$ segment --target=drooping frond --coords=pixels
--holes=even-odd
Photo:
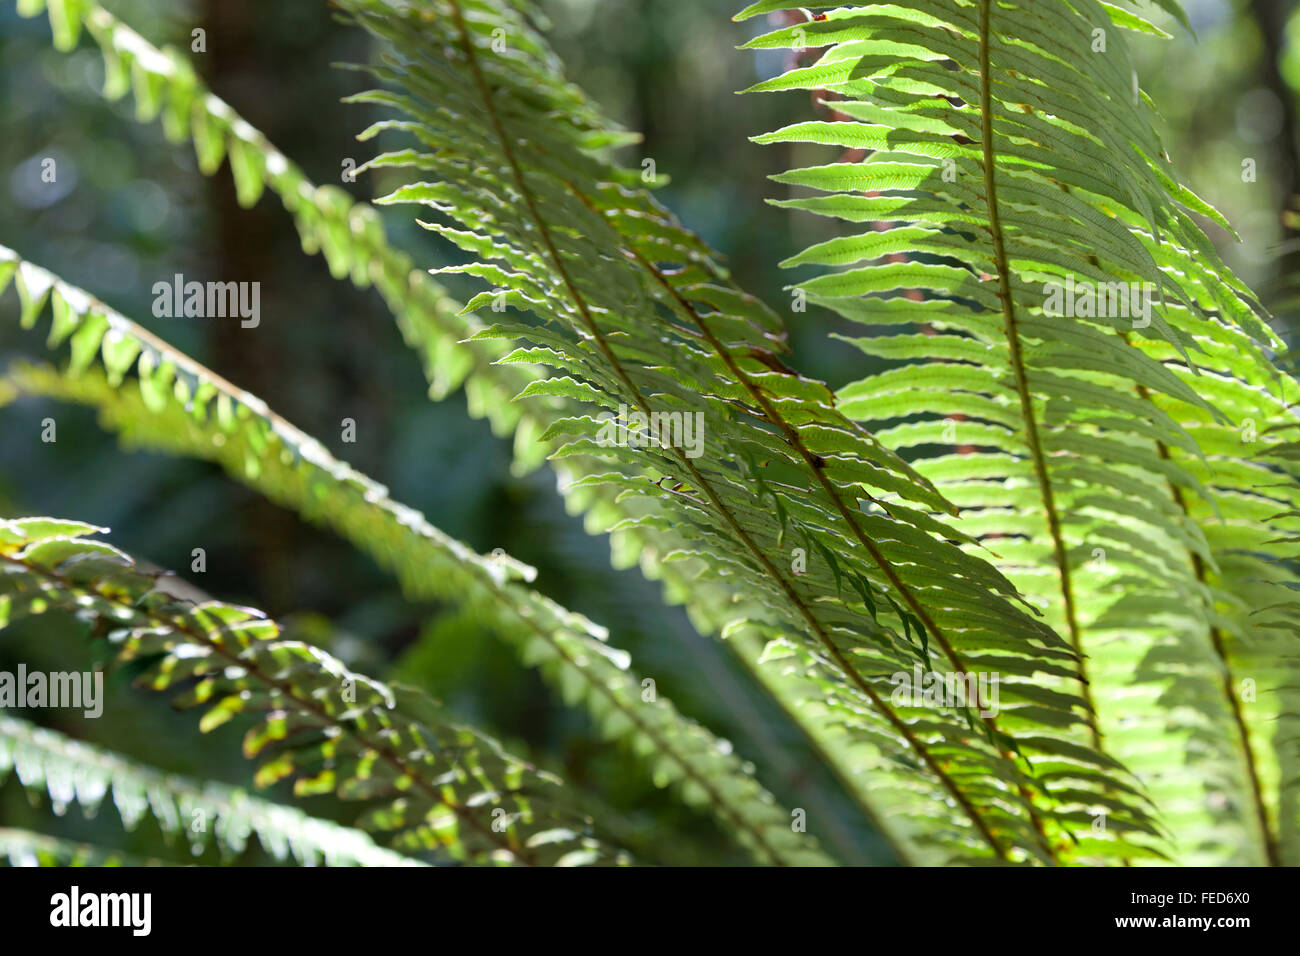
[[[1220,261],[1190,213],[1228,224],[1179,181],[1156,135],[1154,110],[1140,94],[1120,26],[1150,32],[1139,16],[1091,1],[912,0],[880,5],[802,4],[818,16],[757,37],[748,48],[793,50],[805,61],[753,91],[818,90],[830,118],[801,122],[755,139],[840,147],[840,161],[781,174],[776,180],[812,192],[777,204],[867,226],[809,248],[785,264],[836,267],[798,286],[810,300],[889,334],[847,340],[871,357],[906,363],[849,385],[838,396],[845,415],[880,428],[882,444],[925,454],[915,466],[964,512],[956,526],[998,553],[998,565],[1082,656],[1075,674],[1039,679],[1046,693],[1077,689],[1099,716],[1077,739],[1118,758],[1142,777],[1184,862],[1280,862],[1300,849],[1281,845],[1278,761],[1269,739],[1280,687],[1296,683],[1293,664],[1253,621],[1250,588],[1267,535],[1268,501],[1253,488],[1248,418],[1271,423],[1291,418],[1267,352],[1278,344],[1254,298]],[[1242,680],[1267,672],[1269,701],[1243,701]],[[737,18],[784,10],[802,20],[794,3],[762,2]]]
[[[244,853],[251,835],[275,859],[304,865],[420,866],[416,859],[383,849],[362,832],[310,816],[297,809],[253,797],[241,789],[166,773],[18,719],[0,715],[0,784],[13,772],[26,790],[47,793],[55,813],[61,816],[71,804],[78,804],[87,816],[95,815],[105,800],[111,800],[125,829],[132,830],[148,814],[167,835],[184,835],[193,855],[199,855],[210,844],[215,844],[226,861]]]
[[[8,380],[22,390],[97,406],[103,422],[132,445],[214,461],[272,500],[338,532],[398,575],[408,595],[449,600],[475,609],[496,633],[515,645],[526,662],[541,669],[571,704],[584,703],[609,739],[622,740],[647,762],[656,782],[674,785],[687,802],[715,815],[732,835],[764,862],[811,865],[831,862],[807,835],[792,830],[791,817],[753,776],[753,769],[724,742],[681,714],[663,695],[647,702],[626,654],[607,645],[605,630],[518,583],[536,572],[504,555],[482,556],[434,527],[420,513],[394,502],[382,486],[332,457],[322,445],[270,411],[262,401],[240,390],[86,294],[0,247],[0,293],[12,273],[23,304],[21,321],[34,325],[50,303],[52,346],[69,340],[72,358],[66,372],[31,367],[13,370]]]
[[[482,333],[529,342],[512,357],[560,369],[561,376],[528,387],[520,398],[561,393],[597,411],[557,422],[547,436],[566,440],[558,455],[606,457],[611,470],[589,478],[646,501],[646,511],[629,522],[675,527],[704,572],[737,582],[770,607],[764,627],[776,653],[815,654],[815,667],[835,685],[829,708],[854,734],[865,786],[905,839],[933,859],[1059,860],[1076,852],[1070,834],[1092,823],[1086,808],[1099,803],[1113,808],[1111,830],[1092,844],[1117,847],[1116,835],[1151,829],[1120,767],[1071,733],[1071,725],[1092,721],[1085,701],[1068,688],[1043,694],[1029,677],[1037,672],[1071,677],[1077,657],[1063,639],[1016,606],[1019,595],[991,565],[953,545],[964,536],[927,512],[950,508],[927,481],[835,409],[826,386],[794,374],[782,363],[783,335],[777,316],[730,283],[702,244],[638,188],[639,177],[608,162],[605,148],[625,141],[561,75],[552,55],[515,5],[467,0],[391,3],[349,0],[344,5],[397,52],[375,75],[396,89],[358,95],[354,100],[393,107],[403,118],[376,124],[363,138],[394,128],[414,134],[419,148],[384,154],[368,165],[410,168],[431,179],[400,188],[385,201],[420,203],[444,219],[426,225],[481,259],[459,270],[487,279],[517,309],[534,312],[544,324],[507,324]],[[915,664],[967,681],[977,673],[995,674],[1012,700],[997,715],[981,705],[945,711],[893,702],[890,675]],[[696,455],[658,431],[655,415],[693,421],[704,442]],[[626,409],[632,441],[609,418]],[[790,559],[794,547],[807,553],[806,574]]]
[[[498,434],[516,433],[515,458],[521,471],[541,462],[545,448],[534,441],[545,427],[521,416],[522,410],[508,400],[539,374],[527,365],[494,366],[505,353],[500,342],[464,342],[482,327],[473,315],[466,315],[424,271],[415,269],[409,256],[389,243],[378,212],[366,202],[356,202],[342,187],[314,185],[299,166],[280,152],[265,136],[207,88],[185,55],[171,47],[160,49],[91,0],[29,0],[18,5],[19,14],[31,17],[48,11],[55,47],[66,52],[76,48],[83,27],[102,51],[105,67],[104,97],[112,101],[132,93],[139,122],[160,120],[168,140],[179,144],[191,139],[201,172],[212,176],[227,159],[240,204],[252,207],[268,189],[277,195],[293,218],[306,253],[324,255],[332,275],[364,288],[374,284],[396,319],[405,341],[420,354],[432,397],[441,399],[463,385],[474,417],[487,417]]]
[[[449,719],[436,702],[412,689],[386,685],[354,672],[318,648],[282,638],[279,626],[256,611],[212,601],[196,604],[177,598],[115,547],[87,537],[102,530],[80,522],[38,518],[0,522],[0,627],[28,615],[63,609],[100,625],[118,649],[118,661],[139,660],[148,665],[138,682],[156,691],[173,691],[176,706],[205,708],[198,727],[205,733],[241,715],[255,719],[244,738],[244,754],[261,760],[255,779],[259,786],[292,779],[297,796],[329,793],[370,803],[361,825],[387,834],[395,849],[462,860],[523,865],[573,865],[620,862],[623,855],[590,835],[591,822],[572,809],[571,798],[557,778],[505,753],[494,740]]]

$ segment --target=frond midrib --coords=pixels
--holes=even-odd
[[[1045,455],[1038,433],[1037,417],[1022,355],[1010,279],[1011,269],[1005,249],[997,198],[996,173],[996,156],[992,116],[991,29],[990,24],[992,0],[979,0],[980,116],[985,187],[991,237],[998,276],[1007,343],[1029,449],[1053,545],[1070,642],[1076,651],[1078,676],[1082,697],[1088,708],[1086,719],[1094,748],[1101,750],[1102,744],[1087,674],[1080,627],[1077,618],[1070,566]]]
[[[815,616],[764,553],[759,549],[694,464],[678,448],[671,448],[674,455],[708,497],[750,552],[776,582],[811,628],[842,671],[889,721],[917,752],[936,775],[998,856],[1005,859],[1006,851],[973,805],[911,731],[855,671],[830,639]],[[513,152],[513,147],[494,106],[492,95],[480,68],[458,0],[449,0],[461,36],[462,50],[469,60],[471,70],[516,184],[550,254],[554,265],[591,334],[613,369],[643,412],[648,413],[651,407],[625,370],[592,317],[583,296],[577,289],[555,247],[545,220],[541,215]]]

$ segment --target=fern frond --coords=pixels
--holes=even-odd
[[[449,720],[434,701],[408,688],[389,686],[352,672],[328,654],[300,642],[281,639],[280,627],[254,610],[210,601],[196,604],[176,598],[120,551],[88,536],[103,530],[78,522],[41,518],[0,522],[0,623],[59,609],[102,624],[121,661],[139,660],[148,663],[138,682],[156,691],[173,691],[176,706],[206,708],[198,726],[205,733],[241,715],[255,718],[244,738],[245,756],[262,759],[255,780],[260,787],[292,778],[296,796],[334,793],[342,799],[372,801],[361,825],[389,834],[394,847],[407,852],[434,852],[456,860],[532,865],[578,865],[624,861],[620,853],[588,835],[591,823],[572,810],[560,780],[505,753],[495,741]]]
[[[1261,438],[1265,444],[1256,461],[1267,469],[1267,477],[1259,491],[1270,500],[1284,499],[1284,510],[1269,513],[1264,520],[1273,536],[1260,544],[1258,537],[1233,554],[1244,562],[1247,573],[1238,574],[1237,581],[1249,586],[1241,591],[1241,604],[1249,607],[1250,630],[1234,636],[1234,674],[1249,681],[1249,687],[1240,687],[1241,708],[1252,748],[1275,756],[1264,781],[1269,793],[1276,793],[1277,842],[1284,865],[1300,865],[1300,756],[1295,745],[1300,736],[1300,681],[1295,678],[1300,665],[1300,602],[1297,597],[1295,545],[1300,543],[1300,503],[1295,492],[1300,491],[1300,442],[1296,441],[1295,425]]]
[[[320,444],[269,410],[260,400],[240,390],[86,294],[0,247],[0,291],[13,273],[23,305],[22,322],[32,326],[51,303],[51,345],[70,340],[73,360],[65,373],[34,367],[11,370],[8,380],[24,392],[52,396],[98,407],[104,425],[120,433],[128,444],[214,461],[272,500],[334,530],[398,575],[408,595],[449,600],[475,608],[498,634],[515,645],[526,663],[538,667],[563,693],[568,704],[585,704],[609,739],[622,740],[646,761],[659,785],[672,784],[689,804],[714,814],[761,862],[810,865],[831,863],[810,838],[791,829],[791,817],[755,778],[752,766],[733,753],[730,746],[678,712],[665,697],[643,701],[641,682],[625,653],[608,646],[604,629],[517,583],[536,573],[506,556],[482,556],[434,527],[420,514],[393,501],[385,488],[331,456]]]
[[[909,362],[845,387],[839,407],[854,420],[888,426],[879,439],[894,448],[957,448],[915,464],[964,513],[958,527],[998,552],[998,564],[1081,655],[1075,679],[1044,682],[1054,691],[1074,684],[1099,714],[1083,739],[1138,771],[1175,836],[1181,862],[1278,862],[1275,757],[1259,746],[1271,713],[1244,714],[1235,685],[1241,666],[1260,667],[1242,588],[1254,572],[1233,550],[1263,544],[1262,503],[1241,480],[1249,455],[1236,429],[1248,409],[1272,422],[1286,418],[1267,351],[1278,345],[1254,296],[1224,267],[1189,212],[1229,228],[1221,216],[1179,183],[1156,135],[1154,111],[1139,93],[1120,27],[1141,26],[1095,1],[844,6],[754,39],[747,47],[815,50],[814,62],[752,87],[754,91],[821,90],[832,120],[798,123],[755,140],[825,144],[850,150],[843,161],[784,173],[776,180],[818,193],[778,204],[873,227],[823,242],[785,263],[843,267],[800,284],[809,299],[891,334],[848,341],[872,357]],[[750,6],[737,19],[797,6],[773,2]],[[1151,289],[1146,311],[1127,303]],[[1094,297],[1075,298],[1076,281]]]
[[[176,865],[165,861],[141,859],[114,849],[79,843],[15,828],[0,827],[0,859],[14,867],[64,867],[163,866]]]
[[[238,788],[168,774],[22,720],[0,714],[0,784],[13,772],[27,791],[45,791],[56,815],[62,815],[70,804],[77,803],[87,816],[94,816],[106,798],[110,798],[125,830],[131,831],[149,814],[167,835],[184,835],[194,856],[200,855],[208,844],[214,844],[227,862],[245,851],[250,835],[275,859],[305,865],[421,866],[418,860],[380,848],[363,832],[309,816],[297,809],[254,798]]]
[[[507,350],[497,341],[466,342],[483,327],[423,271],[415,269],[409,256],[389,243],[379,213],[367,202],[355,202],[343,187],[314,184],[299,167],[224,101],[208,90],[185,55],[171,47],[158,48],[102,7],[89,0],[20,2],[18,12],[26,17],[48,12],[56,49],[74,50],[83,27],[103,53],[106,74],[103,95],[111,101],[132,93],[139,122],[161,121],[166,137],[174,143],[192,141],[201,172],[213,176],[227,159],[240,204],[253,206],[268,189],[278,196],[294,220],[306,254],[323,254],[334,279],[350,279],[358,288],[375,287],[392,313],[407,344],[420,355],[432,398],[441,399],[463,385],[473,417],[487,417],[497,435],[515,434],[515,465],[522,472],[540,465],[546,450],[534,440],[544,430],[508,400],[539,376],[539,370],[524,364],[496,365]]]
[[[363,139],[390,128],[414,131],[421,149],[384,154],[369,166],[409,167],[438,179],[402,187],[385,201],[421,203],[455,224],[425,224],[483,260],[464,270],[518,290],[510,304],[534,312],[549,325],[512,324],[489,332],[530,342],[520,357],[554,366],[566,377],[534,385],[520,395],[561,394],[606,410],[699,414],[708,443],[703,457],[688,456],[670,443],[631,449],[600,441],[601,422],[588,414],[557,423],[546,436],[566,440],[558,455],[606,456],[616,469],[598,479],[658,506],[634,522],[675,525],[711,573],[740,580],[772,608],[771,638],[799,638],[837,681],[836,705],[877,768],[892,766],[888,782],[872,779],[873,795],[938,857],[1057,861],[1097,790],[1118,806],[1113,832],[1149,827],[1138,802],[1112,796],[1128,787],[1119,766],[1061,732],[1088,710],[1071,692],[1030,697],[1029,673],[1069,673],[1076,656],[1054,632],[1014,606],[1020,596],[992,566],[950,544],[963,536],[922,509],[949,510],[931,484],[834,409],[826,387],[792,373],[781,363],[782,334],[777,316],[730,284],[701,242],[640,191],[637,175],[609,164],[605,148],[624,141],[558,73],[552,55],[514,6],[449,0],[402,4],[348,0],[360,23],[391,42],[398,55],[374,73],[400,91],[374,91],[353,100],[393,107],[405,118],[372,126]],[[963,678],[979,669],[1028,695],[1000,716],[909,710],[890,703],[888,675],[916,663]],[[785,571],[791,546],[808,549],[808,575]],[[1043,782],[1049,772],[1070,778],[1071,792],[1054,791]],[[935,808],[957,807],[935,827]],[[779,622],[799,620],[801,635]]]

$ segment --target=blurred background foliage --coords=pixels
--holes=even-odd
[[[607,541],[585,535],[579,518],[566,515],[549,470],[512,475],[508,444],[468,417],[463,396],[430,403],[419,367],[377,294],[331,280],[322,258],[302,255],[296,230],[273,195],[242,211],[226,171],[205,179],[190,149],[166,144],[158,125],[137,125],[129,103],[102,100],[103,60],[87,38],[72,55],[53,51],[44,18],[23,20],[6,1],[0,8],[0,241],[90,291],[256,396],[481,553],[500,547],[538,568],[541,591],[610,628],[612,641],[683,710],[734,742],[781,801],[807,811],[808,827],[848,862],[894,863],[818,763],[797,729],[757,691],[720,642],[700,637],[639,573],[610,570]],[[392,579],[347,545],[267,503],[207,465],[121,451],[85,409],[22,398],[0,411],[0,515],[53,514],[111,527],[115,543],[148,562],[176,570],[217,598],[254,605],[312,635],[335,621],[328,648],[358,670],[423,686],[512,747],[600,794],[630,846],[682,864],[745,862],[715,826],[656,789],[634,760],[602,742],[584,713],[571,709],[475,620],[451,608],[406,601]],[[659,197],[726,256],[740,283],[788,315],[795,367],[837,385],[864,376],[866,357],[827,338],[841,321],[821,312],[793,313],[779,261],[823,237],[833,221],[786,213],[761,201],[785,195],[769,174],[837,156],[753,145],[747,138],[823,109],[801,94],[738,98],[735,92],[781,70],[783,53],[734,50],[766,25],[730,22],[739,0],[548,0],[555,43],[574,79],[645,140],[621,158],[672,178]],[[1300,188],[1296,112],[1300,104],[1300,18],[1295,0],[1185,0],[1196,40],[1144,6],[1174,39],[1131,38],[1143,85],[1165,116],[1164,142],[1185,182],[1228,215],[1244,241],[1207,229],[1227,261],[1290,322],[1286,275],[1299,228],[1286,214]],[[338,101],[365,81],[330,64],[366,60],[371,53],[364,35],[333,20],[323,0],[105,0],[104,5],[154,43],[190,50],[193,29],[205,29],[206,52],[189,54],[206,82],[320,183],[337,183],[360,199],[378,194],[382,183],[340,181],[345,159],[365,160],[372,147],[352,139],[374,117]],[[128,687],[130,674],[110,674],[104,718],[51,710],[22,716],[166,769],[248,786],[252,777],[230,728],[202,737],[193,718]],[[88,821],[75,809],[56,822],[11,779],[0,787],[0,825],[27,827],[152,857],[185,858],[186,847],[167,847],[151,821],[123,839],[111,808]],[[153,318],[151,286],[178,273],[187,279],[261,282],[261,325],[253,330],[232,321]],[[0,642],[0,669],[83,670],[102,656],[73,621],[49,618],[13,628]],[[422,265],[436,268],[450,253],[399,209],[384,211],[390,236]],[[36,334],[18,331],[16,296],[0,300],[0,370],[18,357],[47,358]],[[304,809],[347,821],[350,811],[319,798]],[[57,184],[40,184],[41,159],[57,160]],[[192,550],[206,549],[207,572],[191,575]],[[57,419],[57,443],[39,440],[47,416]],[[341,440],[344,418],[356,420],[356,443]],[[1256,182],[1242,181],[1244,159],[1255,160]],[[253,849],[240,862],[267,861]]]

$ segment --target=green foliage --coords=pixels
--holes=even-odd
[[[77,843],[23,830],[5,827],[0,829],[0,853],[11,866],[92,866],[98,867],[121,866],[168,865],[159,860],[142,860],[112,849]]]
[[[155,691],[173,691],[175,706],[205,708],[198,727],[208,732],[242,715],[257,717],[243,739],[244,755],[261,760],[255,781],[262,786],[291,779],[298,797],[326,793],[370,803],[362,824],[385,833],[402,851],[440,853],[452,859],[511,864],[577,865],[618,861],[621,856],[585,834],[591,823],[568,808],[559,779],[503,752],[495,741],[448,719],[437,703],[409,687],[389,686],[351,671],[320,649],[282,637],[279,625],[256,611],[214,601],[193,602],[177,596],[158,575],[145,572],[119,550],[87,536],[104,530],[78,522],[38,518],[0,523],[0,620],[7,623],[28,615],[66,609],[98,624],[118,652],[117,660],[149,662],[137,683]]]
[[[130,445],[217,461],[234,477],[314,522],[331,527],[399,576],[411,597],[453,600],[474,609],[492,630],[515,645],[525,662],[538,668],[561,689],[568,704],[586,704],[610,738],[623,740],[650,765],[659,786],[677,785],[688,803],[710,809],[764,863],[815,864],[829,862],[804,836],[789,829],[790,814],[778,806],[728,745],[678,713],[665,697],[643,698],[642,679],[629,671],[629,656],[606,645],[605,630],[517,583],[535,577],[535,571],[503,554],[482,556],[433,527],[422,515],[391,500],[385,488],[331,456],[322,445],[270,411],[265,405],[82,292],[0,246],[0,293],[12,274],[22,303],[21,322],[34,326],[49,304],[51,348],[68,342],[72,357],[65,371],[33,367],[12,369],[9,380],[20,392],[53,396],[98,407],[104,425],[120,433]]]
[[[756,141],[848,149],[842,160],[777,176],[801,192],[777,205],[871,227],[820,242],[784,264],[830,268],[793,288],[798,297],[884,334],[840,338],[868,356],[901,363],[835,392],[792,368],[781,317],[733,282],[715,254],[645,190],[655,184],[612,158],[633,142],[566,79],[527,0],[338,0],[337,5],[385,46],[373,89],[350,100],[394,112],[359,137],[407,140],[366,163],[400,184],[379,203],[421,206],[422,224],[470,260],[447,270],[488,284],[463,310],[387,241],[375,210],[306,176],[199,81],[179,53],[160,51],[86,0],[19,3],[25,16],[48,11],[58,48],[71,50],[83,25],[106,57],[108,97],[133,91],[140,120],[160,117],[172,141],[192,140],[205,174],[227,159],[243,206],[273,189],[335,277],[378,287],[440,399],[462,383],[502,435],[512,431],[520,470],[549,459],[590,530],[610,533],[616,565],[640,564],[703,630],[726,637],[757,679],[794,717],[873,822],[909,863],[1296,863],[1297,667],[1293,517],[1300,512],[1292,446],[1266,438],[1295,427],[1293,384],[1270,360],[1279,343],[1255,297],[1221,262],[1192,215],[1229,226],[1179,181],[1157,138],[1155,108],[1138,91],[1122,30],[1164,35],[1135,12],[1090,0],[921,0],[881,5],[755,3],[737,17],[804,9],[818,14],[750,41],[749,48],[795,50],[796,66],[752,91],[812,90],[830,118],[797,122]],[[452,720],[420,693],[363,678],[246,608],[183,600],[78,524],[38,520],[0,525],[4,617],[66,607],[107,632],[125,657],[149,660],[145,683],[207,708],[201,728],[252,715],[245,751],[263,757],[259,783],[294,778],[296,792],[380,800],[363,819],[405,852],[479,862],[585,863],[626,861],[580,810],[581,795]],[[829,863],[726,745],[660,698],[650,699],[602,629],[530,589],[532,570],[506,557],[474,554],[250,396],[87,295],[0,246],[0,290],[15,276],[27,328],[51,305],[50,348],[70,344],[68,364],[11,369],[0,397],[34,393],[91,405],[128,444],[211,461],[272,500],[336,531],[399,577],[411,598],[450,600],[474,613],[691,804],[703,807],[762,863]],[[1149,313],[1052,309],[1049,288],[1067,282],[1155,290]],[[941,706],[896,695],[897,676],[917,669],[1001,692]],[[92,851],[6,832],[3,845],[58,861],[102,859]],[[655,430],[659,414],[690,424],[702,447]],[[485,328],[470,312],[505,306],[515,314]],[[616,415],[638,440],[610,441]],[[192,787],[163,806],[189,806]]]
[[[430,383],[430,396],[440,399],[464,385],[474,415],[489,417],[495,429],[504,434],[517,429],[516,453],[521,468],[536,467],[544,449],[534,441],[538,430],[528,427],[508,399],[538,374],[527,366],[499,367],[492,364],[504,354],[497,342],[463,343],[481,327],[423,271],[415,269],[409,256],[389,244],[379,215],[368,203],[357,203],[339,186],[319,186],[223,100],[210,91],[180,50],[155,47],[98,4],[84,0],[65,0],[47,5],[44,1],[19,4],[19,14],[33,16],[47,10],[58,49],[71,50],[82,26],[102,51],[105,71],[104,97],[112,102],[129,94],[134,98],[136,119],[142,122],[160,121],[169,142],[191,141],[201,172],[214,175],[227,159],[240,205],[253,206],[268,189],[278,196],[298,227],[304,253],[323,255],[334,278],[349,279],[360,288],[375,286],[391,309],[407,342],[419,352]]]
[[[148,813],[168,835],[185,835],[193,856],[201,854],[209,842],[215,842],[225,859],[232,859],[245,851],[250,835],[277,860],[307,865],[416,865],[418,861],[378,848],[366,834],[251,796],[239,789],[167,774],[14,718],[0,717],[0,782],[12,771],[27,790],[47,793],[55,813],[61,816],[74,801],[88,817],[95,814],[109,795],[124,828],[132,831]],[[0,841],[12,858],[35,847],[16,833]]]
[[[963,510],[960,527],[998,553],[997,564],[1081,655],[1075,679],[1037,677],[1037,685],[1085,693],[1098,718],[1078,740],[1124,761],[1144,779],[1182,862],[1295,862],[1293,805],[1283,786],[1297,665],[1295,642],[1266,610],[1269,585],[1295,581],[1289,569],[1265,564],[1273,512],[1290,505],[1286,490],[1257,491],[1267,473],[1254,462],[1256,431],[1290,419],[1295,387],[1275,373],[1265,351],[1279,345],[1252,295],[1227,271],[1189,213],[1227,224],[1178,182],[1158,140],[1151,104],[1134,95],[1124,39],[1099,4],[983,3],[846,9],[751,40],[750,48],[816,48],[815,61],[752,89],[817,91],[834,120],[801,123],[756,138],[758,142],[808,142],[873,150],[865,159],[790,171],[777,179],[817,193],[778,204],[873,227],[821,243],[785,263],[843,267],[800,284],[809,299],[889,334],[845,340],[869,355],[906,363],[847,386],[838,395],[841,411],[858,421],[889,425],[880,441],[923,454],[916,468]],[[1049,283],[1158,289],[1146,316],[1134,308],[1049,312]],[[1094,30],[1102,30],[1110,45],[1098,51]],[[752,6],[743,16],[788,5]]]
[[[130,90],[152,90],[148,107],[135,109],[139,120],[172,114],[192,113],[191,131],[204,173],[215,173],[223,153],[247,152],[253,160],[230,172],[244,179],[240,196],[275,190],[295,218],[306,252],[324,251],[334,277],[351,277],[362,285],[372,275],[408,343],[421,354],[432,397],[442,398],[463,381],[472,415],[486,415],[498,429],[515,429],[516,468],[533,468],[548,447],[537,439],[557,420],[578,414],[576,403],[557,395],[513,404],[510,399],[539,377],[535,368],[516,359],[495,365],[509,350],[498,337],[477,337],[482,327],[387,242],[373,207],[353,202],[337,188],[313,186],[299,169],[231,108],[206,89],[177,52],[159,50],[93,3],[77,8],[104,54],[108,76],[132,74],[139,82],[110,81],[103,92],[112,100]],[[695,804],[705,796],[765,861],[771,859],[774,839],[783,860],[813,861],[805,841],[779,835],[770,799],[726,744],[680,718],[661,695],[655,709],[641,705],[641,680],[616,671],[628,664],[589,639],[591,623],[543,633],[530,621],[524,629],[498,626],[503,609],[488,605],[501,634],[521,633],[515,642],[572,701],[585,700],[612,737],[632,729],[632,746],[652,764],[659,782],[682,782]],[[670,522],[645,523],[646,499],[626,499],[598,478],[608,473],[607,462],[570,456],[552,461],[571,507],[587,512],[590,532],[609,532],[619,567],[640,562],[647,575],[666,583],[669,601],[687,603],[701,632],[729,631],[751,667],[763,650],[762,636],[739,636],[750,614],[764,610],[751,593],[727,580],[698,581],[703,559],[691,557],[685,541]],[[75,361],[63,377],[26,368],[8,378],[17,393],[52,395],[101,407],[106,423],[138,445],[219,460],[234,475],[268,490],[262,453],[283,429],[257,423],[264,406],[252,408],[250,445],[241,444],[233,427],[211,442],[191,416],[175,418],[186,401],[184,384],[176,405],[156,402],[145,415],[134,396],[91,385]],[[454,565],[441,558],[430,575],[426,543],[402,528],[379,535],[373,521],[350,522],[352,540],[399,573],[413,598],[464,594]],[[763,682],[784,688],[781,696],[822,750],[848,775],[845,736],[836,724],[818,719],[824,685],[768,670],[754,672]],[[319,498],[285,497],[302,488],[298,480],[280,480],[274,498],[343,530],[345,509],[331,512]],[[169,349],[169,359],[147,365],[146,372],[182,364],[192,382],[198,365]],[[342,494],[376,514],[367,495],[334,488],[331,504]],[[144,334],[154,351],[163,344],[118,315],[113,325]],[[248,417],[238,389],[226,389],[230,406]],[[33,266],[39,296],[54,279]],[[301,434],[291,444],[309,444],[318,456],[323,448]],[[172,121],[170,137],[182,140],[185,125]],[[71,299],[84,304],[89,298],[73,289]],[[788,830],[789,815],[780,809],[781,829]],[[225,382],[207,373],[219,394]],[[582,638],[563,646],[571,632]]]
[[[1068,846],[1063,835],[1100,802],[1113,808],[1110,836],[1154,830],[1117,763],[1078,744],[1073,729],[1087,703],[1067,687],[1041,694],[1033,674],[1072,674],[1076,658],[1067,643],[1021,608],[1015,588],[988,563],[952,543],[968,538],[935,515],[954,510],[924,478],[834,409],[827,389],[785,368],[778,322],[723,276],[702,244],[636,187],[637,177],[608,163],[605,148],[621,140],[577,92],[556,78],[541,41],[518,13],[491,2],[410,4],[350,3],[361,23],[391,41],[401,58],[374,72],[402,92],[376,91],[354,99],[396,107],[406,118],[375,125],[362,138],[393,126],[412,131],[432,152],[384,153],[369,166],[406,166],[445,181],[404,186],[384,201],[421,202],[457,225],[426,224],[484,260],[464,269],[523,292],[512,304],[534,310],[548,324],[504,326],[491,332],[531,342],[527,356],[572,376],[562,390],[605,409],[698,413],[709,448],[699,459],[671,447],[605,448],[594,416],[569,419],[549,434],[568,439],[557,454],[608,455],[624,469],[602,478],[640,496],[668,481],[677,483],[646,523],[670,521],[690,540],[687,554],[708,554],[712,572],[740,578],[777,613],[767,627],[777,655],[793,643],[826,656],[843,719],[866,757],[854,769],[872,773],[868,799],[901,827],[905,840],[948,857],[1057,861]],[[993,672],[1017,701],[1001,715],[974,717],[974,710],[907,712],[889,699],[890,675],[918,663],[962,677],[977,670]],[[788,572],[790,547],[806,547],[808,574]]]

